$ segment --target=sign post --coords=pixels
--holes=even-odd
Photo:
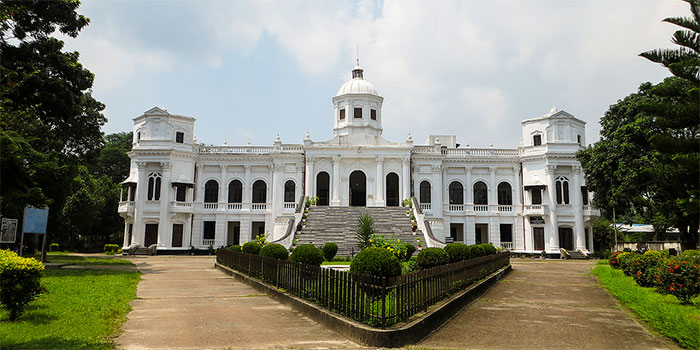
[[[16,243],[16,237],[18,220],[14,219],[2,218],[0,233],[0,243],[9,243],[13,244]]]
[[[36,208],[27,204],[24,210],[23,226],[20,250],[20,257],[23,251],[24,235],[26,233],[31,233],[44,235],[42,243],[42,263],[45,259],[46,230],[49,209]]]

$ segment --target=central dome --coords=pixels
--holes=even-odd
[[[336,96],[347,94],[368,94],[379,95],[374,85],[367,81],[363,77],[363,70],[358,63],[352,71],[353,79],[346,82],[341,86],[337,92]]]

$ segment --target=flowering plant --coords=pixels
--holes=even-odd
[[[671,260],[664,264],[658,267],[654,276],[656,280],[658,291],[663,294],[670,294],[676,296],[682,304],[690,304],[692,298],[700,294],[700,265],[692,261],[682,260]]]
[[[404,260],[407,254],[407,246],[398,239],[394,239],[393,234],[391,239],[387,238],[382,234],[374,234],[369,238],[370,246],[374,247],[383,248],[387,250],[393,254],[400,261]]]

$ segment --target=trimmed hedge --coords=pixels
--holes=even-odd
[[[27,304],[33,300],[45,290],[39,282],[44,270],[44,265],[40,262],[33,258],[24,258],[9,250],[0,250],[0,302],[9,312],[9,317],[10,321],[14,321],[22,315]]]
[[[324,260],[323,251],[312,244],[303,244],[294,249],[289,259],[290,261],[300,263],[312,265],[320,266]]]
[[[260,249],[259,255],[263,257],[268,257],[277,259],[282,260],[287,260],[289,253],[285,247],[279,244],[275,243],[271,243],[264,246]]]
[[[406,254],[405,261],[410,261],[412,257],[416,250],[416,247],[409,243],[406,243]]]
[[[228,250],[237,252],[241,252],[242,250],[241,246],[239,245],[232,245],[228,247]]]
[[[113,254],[117,253],[120,248],[120,246],[116,244],[105,244],[103,249],[106,254]]]
[[[335,256],[336,255],[338,250],[338,246],[337,244],[332,242],[328,242],[327,244],[326,242],[322,249],[324,257],[327,261],[332,261]]]
[[[255,241],[249,241],[251,242],[246,242],[242,247],[242,252],[249,254],[258,255],[259,255],[262,246],[259,242]]]
[[[352,261],[350,267],[350,272],[355,274],[368,275],[379,277],[391,277],[401,275],[402,267],[396,256],[386,249],[377,247],[370,247],[361,251]]]
[[[444,265],[449,263],[449,257],[445,250],[440,248],[426,248],[419,253],[416,260],[417,267],[422,270],[437,266]]]
[[[450,263],[453,263],[465,260],[470,258],[469,249],[466,244],[457,242],[458,243],[451,243],[447,244],[444,248],[445,251],[448,255]]]

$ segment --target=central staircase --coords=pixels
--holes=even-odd
[[[411,229],[411,218],[405,214],[408,208],[402,207],[346,207],[312,206],[309,210],[306,227],[296,233],[297,245],[306,244],[311,244],[321,247],[328,242],[335,242],[338,246],[338,256],[347,256],[358,253],[356,234],[360,217],[366,213],[373,218],[375,233],[382,234],[387,238],[394,238],[417,246],[416,238],[424,239],[422,233],[418,230],[414,233]]]

